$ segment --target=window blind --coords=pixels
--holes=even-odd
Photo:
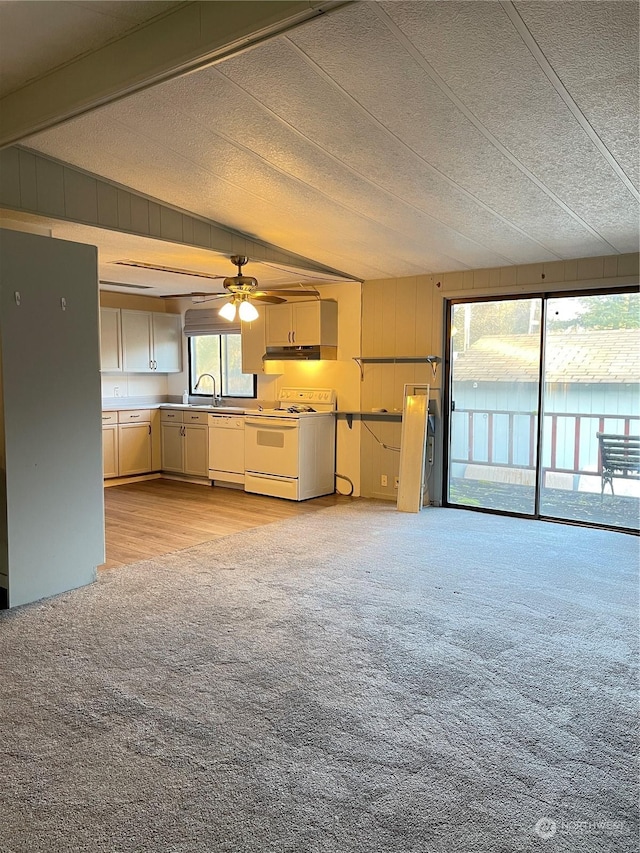
[[[184,334],[188,337],[204,335],[235,334],[241,334],[241,327],[239,319],[230,322],[219,316],[219,308],[214,309],[188,309],[185,314],[184,329]]]

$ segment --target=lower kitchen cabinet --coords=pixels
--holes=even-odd
[[[131,423],[119,425],[118,447],[119,476],[126,476],[145,473],[152,471],[151,424],[147,423]]]
[[[103,474],[104,478],[112,478],[118,476],[118,424],[111,424],[102,426],[102,431],[103,461]]]
[[[185,425],[184,446],[184,473],[195,476],[208,477],[209,473],[208,456],[208,424],[202,425]]]
[[[103,412],[102,418],[103,460],[103,475],[105,479],[150,473],[153,469],[151,414],[150,410],[129,410],[117,412]]]
[[[162,422],[161,427],[162,455],[162,461],[161,466],[163,471],[175,473],[183,473],[184,464],[183,457],[184,448],[183,445],[183,426],[180,415],[180,423],[170,423]]]
[[[161,410],[162,457],[162,470],[166,472],[208,478],[209,473],[208,454],[208,419],[206,413],[171,410]],[[188,423],[182,422],[188,418]]]

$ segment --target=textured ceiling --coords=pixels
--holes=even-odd
[[[1,97],[80,55],[94,50],[132,30],[140,24],[177,6],[179,2],[165,2],[161,0],[88,0],[84,2],[80,0],[30,0],[24,3],[17,0],[0,0],[0,93]]]
[[[637,251],[638,240],[638,4],[634,2],[436,2],[364,2],[347,6],[207,69],[166,82],[26,140],[27,146],[321,263],[366,279]],[[118,7],[165,6],[170,4],[57,3],[44,6]]]

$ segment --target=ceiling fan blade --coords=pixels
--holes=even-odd
[[[257,291],[252,294],[254,297],[259,294],[289,297],[293,297],[297,296],[301,297],[310,296],[315,297],[320,295],[318,291],[314,289],[273,289],[275,290],[263,291],[264,290]]]
[[[278,304],[286,302],[286,299],[283,298],[270,293],[260,292],[250,294],[249,298],[253,300],[273,304]]]
[[[301,290],[297,290],[277,290],[272,292],[277,294],[289,297],[319,297],[320,293],[316,289]]]
[[[189,293],[165,294],[160,294],[158,298],[186,298],[201,297],[224,298],[228,298],[228,294],[221,294],[214,292],[187,292]]]

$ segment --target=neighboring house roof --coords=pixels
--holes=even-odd
[[[546,360],[546,381],[554,383],[634,383],[640,381],[640,329],[624,329],[556,333],[547,335]],[[456,354],[454,376],[455,381],[533,382],[537,380],[539,360],[539,335],[535,334],[486,336],[476,341],[466,352]]]

